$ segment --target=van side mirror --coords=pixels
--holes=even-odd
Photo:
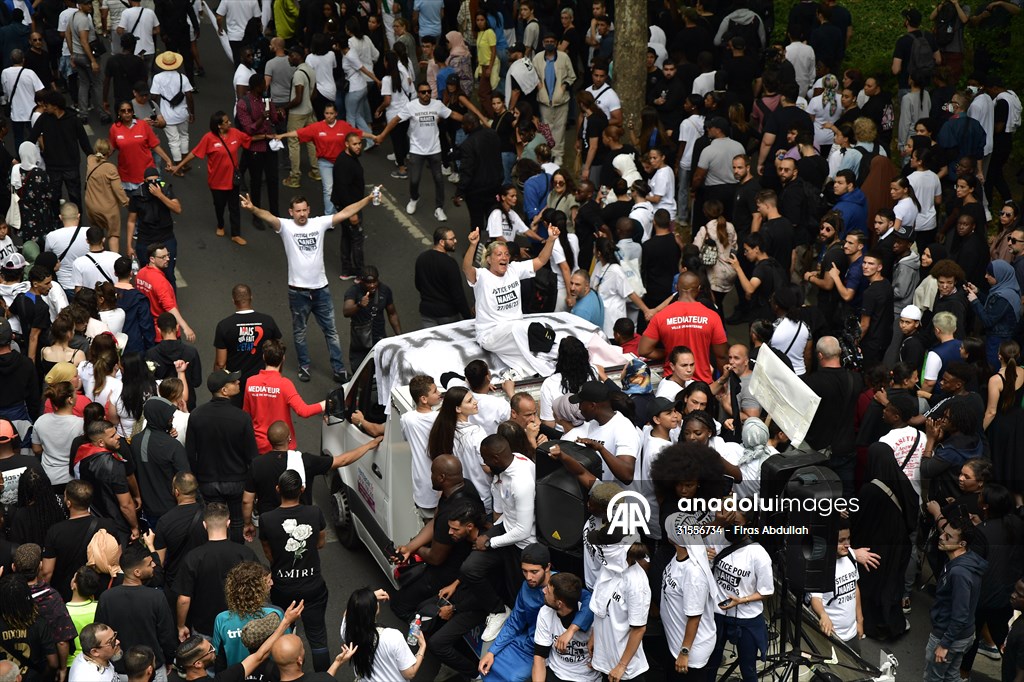
[[[336,423],[339,421],[344,421],[348,416],[346,411],[345,396],[345,390],[343,386],[339,386],[330,392],[326,399],[325,414],[329,423]]]

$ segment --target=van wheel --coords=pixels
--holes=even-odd
[[[347,549],[356,549],[360,544],[344,489],[338,489],[331,496],[331,516],[339,542]]]

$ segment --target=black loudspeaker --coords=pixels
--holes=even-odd
[[[759,496],[763,499],[770,500],[779,497],[783,492],[786,485],[795,471],[803,467],[825,465],[829,459],[818,452],[797,452],[778,454],[769,457],[763,462],[761,467]]]
[[[565,456],[570,456],[581,464],[600,481],[603,471],[603,463],[599,454],[592,449],[566,441],[548,441],[536,450],[536,493],[535,506],[536,534],[538,541],[553,549],[574,557],[582,557],[583,548],[582,541],[583,526],[589,515],[587,508],[588,495],[575,476],[571,475],[560,463],[553,460],[547,454],[551,446],[558,445]]]
[[[789,510],[781,515],[783,524],[790,529],[785,535],[785,556],[787,576],[793,593],[798,595],[807,592],[832,592],[835,588],[835,575],[839,521],[839,514],[835,510],[836,501],[842,499],[842,482],[832,470],[821,466],[806,466],[795,471],[785,487],[784,498],[791,505]]]

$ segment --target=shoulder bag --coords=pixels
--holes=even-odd
[[[239,168],[231,152],[230,148],[224,138],[217,134],[233,167],[232,182],[233,189],[245,193],[244,173]]]
[[[27,67],[22,67],[15,80],[9,97],[6,92],[2,93],[2,101],[3,111],[6,117],[10,119],[13,101],[16,95],[19,82]]]

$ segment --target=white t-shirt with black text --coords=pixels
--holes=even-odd
[[[892,448],[897,465],[902,465],[906,459],[903,471],[920,497],[921,491],[920,464],[927,440],[923,431],[909,425],[902,428],[892,430],[880,438],[879,441],[888,445]]]
[[[576,631],[569,642],[565,652],[559,652],[554,643],[567,629],[554,609],[546,605],[541,607],[537,617],[534,639],[535,644],[542,647],[551,647],[547,659],[547,666],[558,679],[585,682],[601,682],[601,674],[590,667],[590,656],[588,648],[589,631]]]
[[[325,270],[323,254],[325,234],[332,224],[333,216],[320,216],[313,218],[309,218],[305,225],[300,226],[290,219],[280,218],[281,229],[279,233],[282,239],[288,263],[288,286],[307,289],[319,289],[327,286],[328,282]]]
[[[633,564],[624,571],[606,606],[607,612],[602,618],[595,615],[593,627],[594,637],[594,651],[592,663],[594,670],[607,674],[618,665],[624,652],[631,627],[646,627],[651,600],[651,590],[646,571],[638,564]],[[642,642],[626,667],[623,679],[632,679],[647,671],[649,667]]]
[[[592,439],[603,443],[606,449],[615,456],[631,456],[639,459],[640,450],[639,435],[636,428],[630,420],[619,412],[615,412],[612,417],[606,424],[602,425],[596,420],[589,421],[567,433],[562,439],[573,442],[579,438]],[[625,489],[639,491],[639,482],[635,475],[633,482],[627,484],[617,480],[606,464],[603,468],[602,480],[606,482],[617,482]]]
[[[845,642],[857,638],[856,607],[856,591],[859,572],[856,562],[849,556],[837,558],[834,590],[827,593],[810,593],[809,597],[822,599],[825,611],[832,623],[837,637]]]
[[[409,121],[408,135],[409,139],[409,153],[417,155],[426,156],[440,153],[441,149],[438,123],[440,118],[448,118],[452,112],[449,108],[438,100],[431,99],[429,103],[425,105],[416,98],[408,102],[398,116],[403,121]]]
[[[505,275],[498,276],[484,268],[476,268],[476,281],[472,286],[476,303],[476,331],[478,339],[491,330],[504,322],[517,321],[522,319],[522,305],[521,280],[533,277],[535,273],[532,261],[509,262]]]
[[[747,597],[757,592],[763,597],[773,594],[774,590],[773,574],[770,556],[765,549],[756,543],[751,543],[717,560],[714,565],[713,572],[716,581],[721,589],[726,595],[738,597]],[[734,608],[724,611],[715,606],[716,613],[722,614],[742,619],[752,618],[762,614],[764,609],[762,601],[745,602]],[[718,554],[724,554],[723,549]]]
[[[689,617],[701,616],[696,635],[690,647],[688,665],[699,670],[706,665],[715,646],[717,629],[714,618],[714,603],[711,590],[705,575],[692,557],[682,561],[673,556],[663,572],[661,612],[670,658],[674,660],[682,646]]]

